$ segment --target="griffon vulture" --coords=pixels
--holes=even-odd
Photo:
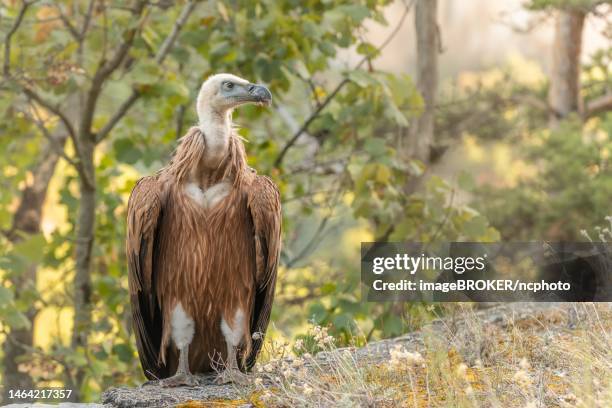
[[[133,320],[140,360],[145,374],[150,379],[160,379],[163,386],[194,385],[198,380],[191,374],[217,370],[217,363],[221,362],[224,369],[217,377],[217,382],[239,382],[254,364],[270,319],[280,247],[281,212],[278,188],[269,178],[257,175],[247,164],[243,143],[232,127],[232,112],[238,106],[249,103],[270,105],[272,96],[267,88],[229,74],[218,74],[208,78],[201,87],[197,100],[198,126],[191,128],[181,140],[169,164],[154,175],[140,179],[132,191],[128,205],[127,256],[129,269],[129,283]]]

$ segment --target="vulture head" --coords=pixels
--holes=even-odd
[[[207,111],[212,110],[216,113],[223,114],[243,104],[253,103],[263,105],[270,105],[272,100],[272,96],[269,90],[265,86],[251,83],[246,80],[231,74],[222,73],[211,76],[202,84],[197,100],[197,110],[200,117],[204,116]]]

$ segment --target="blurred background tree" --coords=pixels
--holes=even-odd
[[[275,97],[272,112],[249,106],[235,114],[246,141],[250,165],[279,183],[284,205],[284,246],[271,336],[278,338],[299,338],[309,320],[326,325],[345,344],[398,335],[419,326],[430,314],[422,305],[361,303],[359,295],[359,242],[377,240],[415,241],[580,239],[579,231],[599,224],[610,211],[611,174],[609,165],[612,98],[611,44],[585,59],[582,51],[584,20],[605,21],[601,36],[610,40],[610,3],[581,0],[534,0],[523,5],[531,20],[554,27],[548,79],[536,67],[526,79],[518,73],[531,63],[523,61],[448,76],[439,60],[447,27],[440,24],[440,7],[451,7],[441,0],[379,1],[138,1],[73,0],[60,2],[4,0],[0,2],[0,37],[2,41],[2,77],[0,81],[1,178],[0,215],[0,341],[2,345],[2,382],[5,390],[60,385],[73,389],[73,400],[94,400],[109,385],[142,383],[131,332],[124,250],[125,213],[128,194],[138,178],[154,172],[167,161],[177,141],[196,120],[194,102],[200,84],[209,74],[225,71],[268,84]],[[414,75],[380,68],[394,40],[406,45],[406,28],[414,40]],[[371,40],[370,31],[388,27],[380,41]]]

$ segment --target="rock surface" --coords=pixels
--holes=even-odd
[[[103,393],[102,401],[105,407],[125,408],[146,407],[154,408],[161,407],[172,407],[178,404],[196,401],[212,403],[217,402],[224,405],[252,407],[244,398],[252,391],[248,388],[243,388],[233,385],[217,385],[213,383],[214,375],[202,375],[198,386],[194,387],[164,388],[154,384],[147,384],[137,388],[112,388]],[[428,325],[422,330],[396,338],[371,343],[365,347],[357,349],[351,348],[346,349],[353,353],[356,359],[371,362],[383,361],[389,358],[389,351],[398,344],[410,351],[419,351],[424,349],[424,337],[427,333],[431,334],[452,328],[454,332],[459,333],[463,330],[468,330],[465,317],[459,316],[454,319],[437,320]],[[478,317],[484,324],[493,327],[502,327],[513,321],[535,316],[546,310],[560,310],[565,315],[570,306],[556,303],[515,303],[500,305],[470,313]],[[316,357],[318,364],[326,364],[326,352],[321,352]],[[482,344],[482,350],[486,350],[486,344]],[[210,406],[208,405],[197,405],[193,406]]]
[[[56,404],[34,403],[16,403],[14,404],[9,404],[2,407],[5,408],[101,408],[105,407],[101,404],[93,403],[62,403]]]
[[[145,408],[168,407],[172,407],[178,404],[193,401],[236,401],[236,406],[244,405],[249,406],[251,404],[241,404],[240,401],[245,392],[236,386],[231,384],[218,385],[214,383],[215,375],[199,375],[200,385],[193,387],[164,388],[154,384],[146,384],[137,388],[112,388],[103,393],[102,399],[105,406],[117,408],[132,408],[141,407]]]

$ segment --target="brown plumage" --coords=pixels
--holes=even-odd
[[[229,115],[222,111],[211,120],[203,111],[208,104],[215,108],[215,96],[212,101],[200,100],[206,97],[206,90],[223,85],[225,80],[236,81],[252,93],[249,83],[231,75],[217,75],[203,84],[198,103],[200,126],[191,128],[181,141],[170,163],[154,176],[142,178],[133,189],[128,205],[127,253],[132,311],[139,355],[145,375],[150,379],[166,378],[176,373],[169,385],[189,384],[190,372],[211,372],[215,362],[223,361],[227,369],[250,369],[254,364],[270,319],[280,246],[281,210],[278,189],[269,178],[258,175],[247,166],[243,143],[230,126],[227,134],[222,131],[215,136],[215,129],[224,128],[227,117],[231,122],[231,110],[240,103],[229,106]],[[254,102],[262,102],[260,94],[259,100],[253,95]]]

